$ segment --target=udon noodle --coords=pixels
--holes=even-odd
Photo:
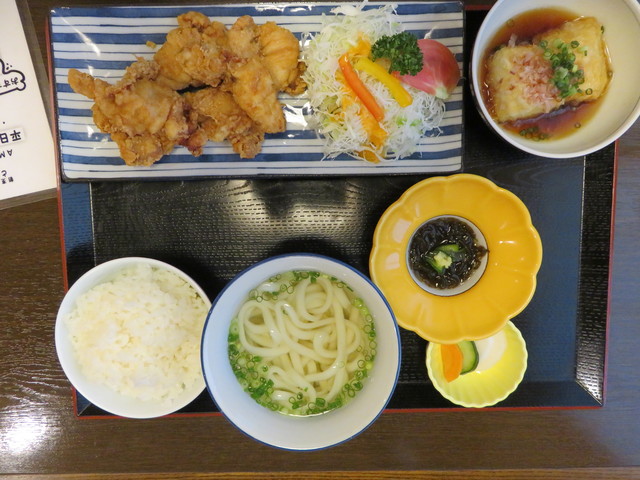
[[[310,415],[322,413],[340,407],[362,389],[364,381],[372,367],[376,351],[375,330],[373,320],[366,306],[345,283],[323,273],[294,271],[275,276],[257,287],[242,305],[230,326],[228,347],[231,366],[242,387],[260,404],[275,411],[292,415]]]

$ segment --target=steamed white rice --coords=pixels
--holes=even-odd
[[[120,393],[140,400],[169,402],[203,379],[200,364],[200,340],[208,308],[205,302],[189,284],[171,271],[142,264],[125,269],[109,281],[96,286],[79,297],[75,307],[65,320],[71,336],[77,360],[84,374],[90,379]]]

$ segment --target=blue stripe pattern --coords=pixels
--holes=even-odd
[[[91,133],[85,132],[60,131],[60,139],[65,140],[70,140],[80,142],[105,142],[109,140],[109,135],[101,132],[93,131]],[[293,141],[298,140],[309,140],[318,138],[316,132],[312,130],[297,130],[293,139],[290,138],[291,133],[286,132],[277,134],[270,134],[269,139],[277,139]],[[459,123],[454,125],[444,126],[440,127],[437,136],[442,144],[446,142],[445,137],[456,135],[462,133],[462,127]],[[94,148],[89,146],[84,148]]]
[[[223,153],[217,154],[210,159],[204,159],[201,157],[195,158],[190,155],[174,153],[171,164],[185,164],[196,163],[203,166],[198,168],[206,169],[213,164],[225,164],[234,162],[227,167],[232,169],[237,167],[242,168],[244,163],[255,162],[255,159],[239,159],[236,153]],[[120,166],[124,163],[118,158],[114,157],[93,157],[91,162],[87,162],[87,157],[74,155],[68,155],[68,168],[72,168],[73,165],[93,166],[108,165]],[[277,168],[294,169],[288,164],[300,161],[292,155],[273,154],[263,153],[260,160],[261,163],[265,163],[265,167],[272,168]],[[436,155],[430,154],[430,160],[439,160],[438,165],[447,164],[453,165],[456,163],[447,161],[451,157],[461,156],[461,148],[452,148],[440,152]],[[372,169],[378,169],[379,166],[386,166],[392,170],[397,167],[395,163],[389,162],[375,166],[368,165],[367,168],[373,173]],[[322,154],[306,154],[310,160],[321,161]],[[335,160],[347,161],[351,159],[345,154],[337,156]],[[351,168],[358,165],[340,165],[332,168],[338,168],[342,170],[346,168]],[[268,166],[268,162],[277,162],[285,165],[282,167]],[[144,170],[151,171],[156,169],[154,168]],[[162,165],[166,166],[168,165],[159,163],[155,165]],[[298,173],[292,170],[292,174]],[[332,160],[326,160],[327,163]]]
[[[419,151],[400,162],[386,162],[377,166],[343,155],[334,160],[323,159],[322,146],[313,130],[298,125],[281,134],[269,135],[262,153],[252,160],[242,160],[227,147],[210,144],[201,157],[193,158],[184,148],[178,148],[151,168],[125,166],[108,135],[97,132],[91,120],[91,102],[71,90],[65,77],[69,68],[78,68],[114,83],[136,55],[152,56],[153,50],[146,45],[150,41],[160,45],[165,41],[166,33],[177,25],[176,16],[194,9],[230,25],[241,15],[252,15],[259,24],[271,19],[291,30],[300,39],[302,26],[312,33],[318,31],[321,14],[330,15],[335,3],[296,4],[242,4],[234,5],[151,7],[57,7],[51,11],[51,36],[62,171],[67,180],[151,178],[179,178],[208,176],[261,175],[320,175],[447,172],[460,170],[462,166],[462,115],[461,86],[456,91],[456,99],[447,102],[446,107],[450,121],[439,129],[433,142],[428,134]],[[463,26],[464,19],[462,3],[458,1],[410,2],[396,4],[396,12],[403,22],[411,22],[408,30],[420,36],[430,31],[430,36],[456,48],[456,58],[462,63]],[[309,110],[298,101],[299,105],[293,108],[297,115],[309,115]],[[379,8],[380,3],[369,3],[364,9]]]

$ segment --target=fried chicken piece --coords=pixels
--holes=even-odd
[[[277,97],[278,89],[267,67],[262,61],[260,53],[259,30],[250,16],[244,16],[239,18],[229,30],[227,35],[232,56],[228,64],[228,69],[232,76],[231,91],[237,103],[265,133],[275,133],[284,131],[286,124],[283,109]]]
[[[228,39],[230,50],[235,57],[242,59],[246,59],[260,55],[259,30],[252,17],[247,15],[238,18],[228,31]]]
[[[282,107],[277,97],[277,91],[266,68],[256,56],[236,65],[231,69],[234,79],[231,89],[234,99],[240,106],[265,133],[275,133],[284,131],[286,126],[285,116]]]
[[[122,157],[126,164],[148,166],[154,163],[173,149],[175,145],[186,141],[195,126],[186,101],[177,93],[166,86],[154,81],[158,74],[158,65],[153,62],[139,60],[128,67],[122,79],[114,85],[71,68],[68,74],[69,84],[74,91],[94,100],[92,108],[94,122],[101,131],[109,133],[118,146]]]
[[[202,154],[202,148],[207,141],[221,142],[226,140],[230,142],[235,152],[239,154],[241,158],[253,158],[260,152],[265,135],[235,101],[231,93],[216,88],[205,88],[198,91],[185,93],[184,97],[198,115],[198,128],[186,143],[187,148],[196,156]]]
[[[158,81],[176,90],[181,90],[190,86],[201,86],[205,85],[216,86],[224,80],[227,74],[226,65],[230,54],[228,49],[227,32],[225,25],[218,21],[211,22],[208,17],[198,12],[191,11],[177,17],[178,27],[170,31],[167,35],[166,41],[154,56],[154,60],[161,66]]]
[[[292,32],[272,22],[268,22],[258,27],[259,35],[260,54],[263,62],[269,71],[277,90],[286,92],[293,95],[297,95],[304,92],[306,88],[306,84],[301,78],[305,65],[298,60],[300,52],[299,42]]]

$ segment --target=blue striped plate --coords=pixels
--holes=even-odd
[[[194,157],[183,147],[176,147],[172,153],[150,167],[132,167],[124,165],[115,144],[95,127],[91,114],[92,101],[72,91],[67,82],[68,68],[76,68],[113,83],[117,81],[135,57],[152,58],[154,51],[146,45],[149,41],[159,45],[163,43],[167,32],[177,26],[176,16],[190,10],[197,10],[230,26],[240,15],[252,15],[257,23],[273,21],[289,29],[299,38],[305,32],[315,33],[319,29],[321,16],[336,7],[336,3],[292,4],[268,4],[264,3],[208,6],[142,7],[82,7],[54,8],[51,13],[51,49],[55,79],[54,90],[58,113],[57,122],[62,173],[66,180],[212,177],[216,176],[295,175],[355,175],[453,172],[462,168],[462,86],[458,86],[446,104],[446,115],[440,130],[424,137],[416,153],[401,160],[374,165],[345,155],[323,160],[323,142],[307,123],[309,109],[305,96],[296,97],[282,96],[287,120],[287,132],[266,136],[261,153],[255,159],[240,159],[227,144],[209,142],[200,157]],[[464,17],[461,2],[410,2],[397,4],[397,13],[407,29],[420,36],[428,32],[451,49],[462,66]],[[377,8],[380,4],[371,3],[364,8]]]

